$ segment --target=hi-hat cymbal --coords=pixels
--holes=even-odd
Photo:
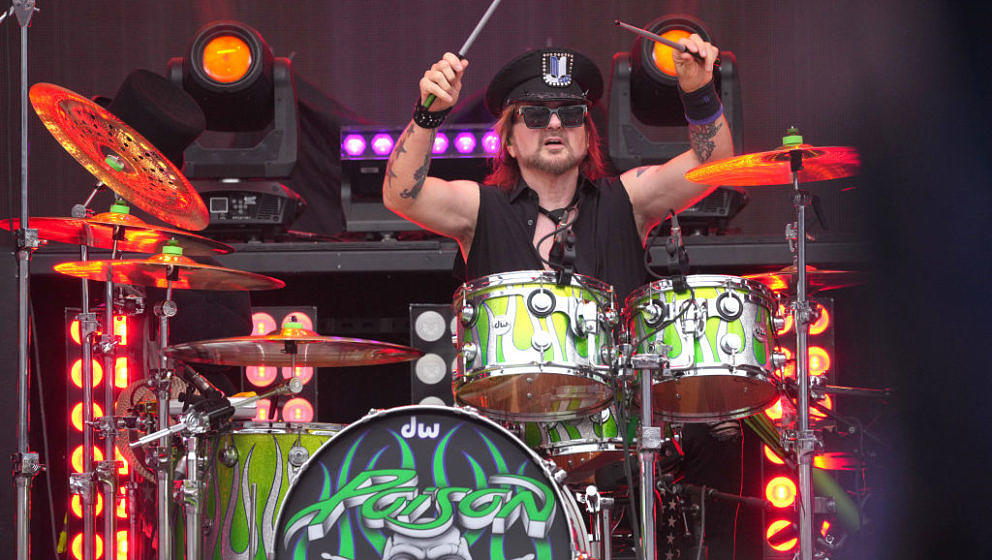
[[[218,339],[178,344],[165,348],[164,352],[172,358],[182,361],[238,366],[309,367],[332,367],[373,365],[409,361],[420,357],[424,353],[414,348],[378,341],[318,335],[297,325],[289,324],[277,334]]]
[[[200,196],[178,169],[144,137],[111,113],[88,99],[62,87],[46,83],[38,83],[31,87],[29,95],[32,105],[46,127],[64,149],[100,181],[126,200],[163,221],[188,230],[202,230],[209,224],[209,214]]]
[[[697,167],[686,173],[686,178],[694,182],[711,185],[742,186],[783,185],[792,183],[791,160],[791,152],[797,151],[803,159],[803,165],[798,174],[798,180],[802,183],[835,179],[856,175],[860,166],[860,161],[857,151],[850,147],[818,147],[807,144],[798,144],[793,146],[783,146],[775,150],[741,155],[723,159]]]
[[[865,283],[864,273],[859,271],[829,270],[819,269],[807,264],[806,276],[809,293],[849,287]],[[798,269],[794,264],[776,271],[742,276],[746,279],[753,280],[763,284],[773,291],[782,291],[787,290],[795,286]]]
[[[38,237],[43,240],[106,249],[113,249],[115,232],[119,230],[116,248],[120,252],[159,253],[167,242],[173,241],[183,249],[184,254],[197,256],[226,254],[235,251],[232,247],[217,241],[181,230],[164,227],[151,226],[136,216],[112,211],[101,213],[89,218],[82,219],[54,217],[34,217],[29,219],[29,227],[38,230]],[[0,229],[15,230],[21,226],[18,218],[8,222],[0,222]]]
[[[180,289],[233,291],[277,289],[286,285],[283,281],[267,276],[210,265],[200,264],[180,254],[160,253],[146,259],[130,260],[113,260],[77,261],[58,264],[54,268],[57,272],[71,276],[106,282],[110,274],[110,280],[118,284],[149,286],[163,288],[170,287]]]

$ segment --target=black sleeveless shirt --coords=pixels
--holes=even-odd
[[[591,181],[583,177],[579,181],[578,217],[573,227],[576,239],[576,253],[575,272],[612,284],[621,307],[629,292],[648,282],[643,263],[644,249],[637,231],[632,206],[626,191],[617,176]],[[466,265],[466,280],[498,273],[519,270],[542,270],[543,266],[533,242],[538,213],[538,195],[522,179],[509,191],[490,185],[480,185],[480,203],[475,232]]]

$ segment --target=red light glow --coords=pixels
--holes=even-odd
[[[824,348],[817,346],[812,346],[808,348],[809,362],[809,371],[812,376],[819,376],[825,374],[831,368],[831,358],[829,354]]]
[[[83,403],[80,402],[75,405],[72,410],[70,416],[72,425],[77,431],[82,432],[83,424]],[[93,419],[99,418],[104,415],[102,408],[97,403],[93,403]]]
[[[129,539],[127,529],[118,531],[116,536],[117,540],[117,560],[129,560],[128,553],[128,543]]]
[[[127,346],[128,342],[128,333],[127,316],[114,316],[113,320],[114,328],[114,334],[119,337],[119,346]]]
[[[83,533],[78,533],[73,539],[71,545],[71,551],[74,558],[78,560],[82,560],[83,555],[82,550]],[[100,558],[103,553],[103,544],[102,537],[97,533],[95,544],[95,557]]]
[[[295,322],[301,324],[303,329],[310,330],[314,330],[313,322],[309,316],[302,311],[295,311],[287,314],[281,321],[281,326],[283,327],[290,322]]]
[[[128,365],[128,358],[124,356],[116,358],[114,372],[114,386],[117,388],[123,389],[127,387],[129,382]]]
[[[796,364],[793,352],[788,348],[782,347],[778,347],[777,350],[786,356],[785,364],[777,370],[779,373],[780,378],[784,379],[788,378],[795,377],[796,373]]]
[[[775,550],[783,552],[788,551],[794,548],[798,541],[798,536],[790,536],[795,533],[792,522],[785,520],[776,520],[769,525],[766,531],[766,540],[769,546]],[[783,542],[783,537],[787,537]]]
[[[268,399],[262,399],[256,402],[256,415],[253,420],[260,422],[271,421],[271,401]]]
[[[827,395],[822,401],[818,403],[820,407],[824,408],[828,410],[833,410],[833,404],[834,406],[832,395]],[[826,414],[811,406],[810,409],[810,417],[822,418],[826,418],[828,416]]]
[[[257,312],[252,315],[253,326],[253,330],[252,334],[256,336],[269,334],[277,328],[276,320],[269,314],[264,312]]]
[[[81,496],[77,494],[71,495],[70,504],[70,509],[77,518],[82,518],[82,511]],[[96,515],[100,515],[102,513],[103,503],[102,493],[96,493]]]
[[[818,335],[823,333],[830,326],[831,317],[829,312],[826,307],[819,303],[815,303],[815,308],[819,315],[816,321],[811,324],[809,330],[809,335]]]
[[[776,402],[776,403],[769,407],[765,410],[765,414],[772,420],[780,420],[783,415],[783,410],[782,397]]]
[[[82,388],[82,359],[77,359],[72,365],[70,372],[71,378],[76,387]],[[103,381],[103,366],[97,361],[92,359],[93,377],[92,387],[96,387]]]
[[[282,376],[283,378],[288,379],[293,376],[298,377],[303,384],[307,383],[312,379],[313,373],[313,367],[300,367],[298,366],[294,368],[285,367],[281,368]],[[295,375],[292,374],[295,370]]]
[[[796,484],[789,478],[784,476],[780,476],[774,478],[767,483],[765,491],[766,498],[776,507],[781,508],[789,507],[794,503],[797,491]]]
[[[313,420],[314,412],[313,406],[308,400],[301,398],[292,398],[284,406],[282,412],[283,420],[289,422],[310,422]]]
[[[272,384],[278,374],[278,368],[269,366],[251,366],[246,367],[245,374],[249,382],[256,387],[264,387]]]
[[[76,473],[83,473],[83,445],[78,445],[71,455],[71,463],[72,467]],[[94,461],[98,462],[104,460],[103,452],[98,447],[94,447]]]
[[[128,519],[127,506],[127,499],[124,497],[119,497],[117,500],[117,505],[115,509],[116,517],[120,519]]]
[[[767,460],[774,464],[781,465],[785,464],[784,460],[779,457],[769,446],[763,444],[764,454]]]
[[[791,313],[791,310],[783,304],[779,304],[778,311],[779,316],[784,318],[783,327],[775,332],[780,336],[786,334],[792,330],[794,323],[794,319]]]
[[[824,520],[821,525],[820,533],[825,539],[831,526],[830,522],[828,520]]]
[[[129,464],[128,462],[121,453],[118,447],[115,446],[115,460],[123,464],[118,468],[118,474],[124,476],[129,476]]]

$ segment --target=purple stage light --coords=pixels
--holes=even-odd
[[[462,132],[456,136],[454,143],[457,151],[462,154],[470,154],[475,148],[477,143],[474,135],[468,132]]]
[[[351,156],[357,156],[363,153],[366,148],[366,143],[363,137],[358,134],[351,134],[346,136],[344,140],[343,145],[345,152]]]
[[[500,148],[500,139],[498,134],[494,131],[490,130],[483,135],[482,140],[482,144],[484,152],[491,155],[499,152]]]
[[[393,138],[388,134],[382,133],[374,135],[371,142],[372,150],[375,154],[382,156],[387,155],[392,151],[393,145]]]
[[[433,144],[432,149],[432,153],[436,155],[445,153],[448,149],[450,144],[449,140],[446,134],[439,132],[436,137]]]

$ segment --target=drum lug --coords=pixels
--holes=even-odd
[[[238,463],[239,455],[237,448],[233,445],[228,444],[224,447],[219,454],[219,458],[222,464],[229,468],[232,468]]]
[[[724,292],[719,295],[716,300],[716,309],[719,315],[726,321],[735,321],[742,315],[744,308],[744,302],[735,292]]]
[[[776,316],[772,318],[772,325],[776,332],[780,332],[785,327],[786,321],[785,317],[780,316]]]
[[[772,352],[772,364],[774,369],[779,369],[785,366],[788,360],[787,354],[780,352]]]
[[[529,311],[535,316],[539,318],[543,318],[549,316],[555,311],[557,303],[553,293],[549,290],[543,287],[532,292],[527,299],[527,306]]]
[[[574,331],[577,336],[581,336],[595,333],[597,330],[599,317],[595,302],[591,301],[583,301],[577,305],[575,327]]]
[[[537,351],[542,353],[552,346],[552,337],[548,332],[539,330],[534,332],[532,337],[531,346]]]
[[[720,339],[720,347],[723,352],[731,356],[741,352],[744,350],[744,342],[742,341],[740,336],[734,333],[727,333]]]
[[[463,359],[466,364],[473,362],[476,358],[478,353],[478,349],[476,345],[472,342],[467,342],[462,345],[459,351]]]
[[[652,302],[642,306],[641,309],[644,315],[644,320],[646,325],[652,328],[657,328],[667,318],[668,314],[667,304],[665,305],[659,305],[652,301]]]
[[[473,325],[477,318],[477,310],[471,303],[465,303],[458,312],[459,320],[464,327],[469,327]]]
[[[304,447],[298,443],[294,443],[288,453],[288,461],[290,465],[298,469],[306,462],[310,455],[309,451]]]

